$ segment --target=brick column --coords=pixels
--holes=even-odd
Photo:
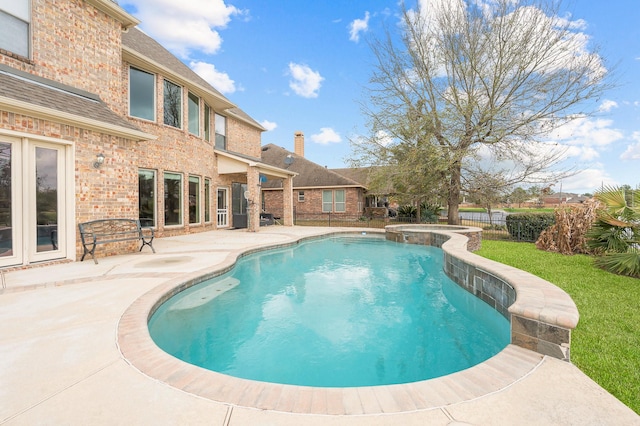
[[[261,189],[259,185],[259,170],[253,166],[249,166],[247,172],[247,187],[249,192],[248,207],[248,231],[253,232],[258,232],[260,225],[260,217],[261,195]]]
[[[283,180],[283,224],[286,226],[293,226],[293,177],[288,177]]]

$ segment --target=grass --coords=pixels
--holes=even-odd
[[[568,256],[537,250],[534,244],[483,240],[481,249],[476,254],[529,272],[549,281],[566,291],[573,299],[581,315],[577,328],[572,332],[571,361],[587,375],[637,413],[640,413],[640,280],[611,274],[594,266],[592,257],[581,255]]]

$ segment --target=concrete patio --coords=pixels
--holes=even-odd
[[[313,388],[299,388],[299,395],[282,391],[269,397],[291,400],[282,406],[296,406],[295,410],[260,410],[260,395],[249,399],[250,386],[235,391],[247,394],[245,404],[212,399],[177,388],[139,369],[124,355],[118,339],[120,320],[133,303],[158,287],[228,264],[241,252],[267,245],[284,244],[306,236],[318,235],[339,229],[269,226],[254,234],[241,230],[224,230],[155,240],[156,255],[148,251],[99,259],[98,266],[91,261],[61,264],[5,272],[5,285],[0,294],[0,351],[3,361],[0,367],[0,424],[15,425],[64,424],[73,425],[132,424],[281,425],[392,425],[457,424],[486,425],[640,425],[640,417],[569,363],[510,346],[482,368],[495,374],[490,387],[473,382],[473,370],[402,388],[404,398],[374,390],[314,393]],[[330,404],[311,395],[336,398],[359,395],[348,403],[346,412],[336,413],[321,409]],[[305,401],[309,401],[309,414],[303,414]],[[479,395],[477,389],[492,389]]]

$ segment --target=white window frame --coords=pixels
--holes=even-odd
[[[129,70],[129,81],[128,79],[129,87],[128,86],[129,93],[128,100],[129,116],[137,119],[144,120],[152,122],[156,122],[156,107],[157,103],[156,84],[157,78],[156,74],[147,71],[130,65]],[[132,114],[131,107],[131,98],[132,94],[131,87],[131,71],[134,70],[146,74],[153,76],[152,94],[153,98],[152,113],[152,117],[150,118]]]
[[[345,213],[346,211],[346,190],[342,189],[338,189],[340,190],[334,190],[333,192],[334,208],[334,212],[339,213]],[[342,193],[343,197],[343,201],[338,201],[338,197],[336,196],[340,193]]]
[[[155,228],[157,227],[157,220],[158,216],[157,207],[157,171],[152,169],[139,168],[138,173],[138,179],[140,182],[140,172],[150,172],[153,177],[152,191],[153,217],[153,222],[152,227]],[[140,217],[140,208],[138,213],[139,219],[144,219]],[[140,198],[140,191],[137,196]],[[142,226],[146,225],[143,222]]]
[[[215,120],[214,124],[215,130],[215,141],[214,145],[216,149],[221,149],[226,150],[228,145],[227,136],[227,120],[226,116],[215,113]],[[224,139],[222,139],[224,147],[218,147],[218,136]]]
[[[204,220],[207,224],[212,222],[211,207],[212,203],[211,202],[211,196],[212,182],[211,178],[204,177]]]
[[[184,178],[183,174],[178,172],[164,171],[163,174],[163,186],[166,186],[166,181],[167,175],[173,175],[179,177],[179,195],[178,199],[179,213],[179,218],[178,223],[168,225],[166,222],[167,214],[167,210],[166,201],[167,199],[166,188],[164,192],[163,203],[163,222],[166,228],[178,227],[182,227],[184,224]]]
[[[188,125],[188,129],[189,133],[196,136],[200,136],[200,99],[197,95],[190,91],[188,93]],[[196,109],[192,112],[192,107]],[[193,119],[196,122],[192,122]]]
[[[0,3],[0,14],[4,15],[6,20],[5,25],[10,21],[17,23],[22,23],[26,24],[26,51],[15,50],[10,44],[0,44],[0,48],[12,53],[26,58],[31,59],[32,47],[31,5],[31,0],[5,0]],[[16,31],[12,31],[11,27],[8,32],[9,33],[15,35]]]
[[[163,125],[171,127],[178,129],[183,129],[183,87],[167,79],[165,79],[163,83]],[[167,110],[166,112],[167,104],[167,99],[166,94],[168,85],[174,86],[178,88],[178,92],[180,96],[180,98],[177,103],[179,110],[177,116],[179,122],[177,126],[172,123],[167,123]]]
[[[188,186],[189,208],[189,225],[196,225],[201,224],[201,219],[200,217],[202,209],[201,207],[202,201],[201,190],[201,186],[202,180],[200,176],[194,175],[189,175],[188,180]],[[192,195],[196,196],[195,197],[194,203],[196,211],[195,212],[195,221],[191,222],[191,211]],[[191,194],[191,184],[196,182],[197,186],[195,194]]]

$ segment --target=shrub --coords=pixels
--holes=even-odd
[[[437,223],[439,218],[442,207],[438,204],[433,204],[425,202],[420,205],[422,221],[429,223]]]
[[[567,255],[580,253],[587,254],[591,252],[587,244],[587,233],[596,219],[596,214],[599,203],[593,200],[590,200],[581,205],[568,207],[562,207],[558,208],[554,211],[555,219],[555,224],[542,231],[536,242],[536,247],[541,250],[556,252]]]
[[[415,218],[417,214],[417,210],[415,206],[407,205],[403,205],[405,206],[400,206],[398,209],[398,216],[401,217],[408,217]]]
[[[597,211],[597,218],[595,223],[588,234],[588,245],[600,255],[595,261],[596,265],[606,270],[617,274],[640,278],[640,192],[636,191],[631,196],[631,201],[626,198],[624,190],[614,187],[605,187],[593,196],[604,206]]]
[[[542,231],[555,223],[555,217],[553,213],[514,213],[516,214],[511,214],[506,217],[506,227],[513,240],[520,241],[535,242],[539,237]]]

